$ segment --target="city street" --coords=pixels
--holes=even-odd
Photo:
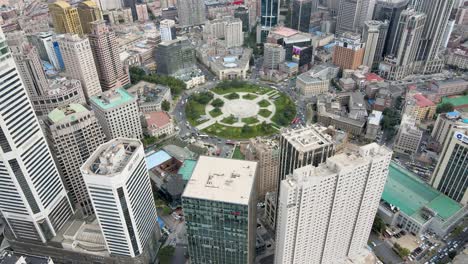
[[[392,246],[390,242],[385,240],[380,239],[376,233],[372,232],[371,233],[369,239],[369,245],[372,249],[376,256],[385,264],[397,264],[404,263],[404,262],[396,253],[392,248]],[[373,246],[372,243],[375,243],[376,246]]]

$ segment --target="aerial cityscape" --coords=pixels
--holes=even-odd
[[[468,0],[0,0],[0,264],[397,264],[468,264]]]

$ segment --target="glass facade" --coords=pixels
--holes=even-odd
[[[214,201],[195,199],[184,197],[182,201],[187,229],[189,253],[192,264],[198,264],[213,263],[236,264],[242,264],[249,263],[248,258],[248,206]]]

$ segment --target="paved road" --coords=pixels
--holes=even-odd
[[[373,250],[376,256],[385,264],[397,264],[404,263],[402,259],[394,252],[390,243],[390,242],[383,240],[379,239],[378,235],[373,232],[371,232],[371,234],[369,238],[369,242],[372,242],[376,244],[376,246],[374,246],[370,244],[370,246]]]

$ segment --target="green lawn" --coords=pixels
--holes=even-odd
[[[264,99],[259,102],[258,103],[259,106],[262,107],[268,107],[270,104],[270,102]]]
[[[237,118],[232,115],[230,116],[225,118],[221,120],[222,123],[229,124],[233,124],[237,122],[238,120],[238,118]]]
[[[231,93],[227,95],[225,95],[225,99],[226,98],[230,100],[239,99],[240,97],[241,96],[237,93],[233,92],[234,93]]]
[[[292,100],[284,94],[280,92],[280,97],[277,98],[274,102],[276,108],[274,116],[272,117],[272,121],[276,123],[277,125],[281,126],[285,126],[289,125],[289,124],[296,115],[296,106]]]
[[[258,97],[257,95],[249,93],[250,94],[243,95],[242,98],[248,100],[252,100]]]
[[[223,114],[221,110],[219,109],[221,108],[215,108],[208,113],[213,117],[217,117]]]
[[[251,84],[244,82],[240,82],[237,84],[229,85],[229,82],[226,82],[226,84],[221,83],[216,87],[212,89],[211,90],[211,91],[220,95],[226,94],[234,92],[245,92],[259,94],[264,94],[272,90],[272,89]]]
[[[245,155],[240,152],[240,147],[238,146],[236,146],[233,153],[232,158],[235,159],[245,160]]]
[[[230,127],[217,123],[216,123],[203,130],[205,133],[223,138],[234,139],[247,139],[252,138],[258,136],[266,136],[271,135],[279,131],[275,129],[269,124],[261,124],[250,126],[248,131],[246,131],[241,127]]]
[[[244,122],[244,123],[249,125],[254,124],[259,122],[259,120],[257,118],[253,117],[248,117],[246,118],[242,118],[242,122]]]
[[[272,112],[267,109],[260,109],[259,113],[257,114],[259,115],[266,118],[270,116]]]
[[[192,126],[194,126],[198,125],[207,121],[208,120],[198,121],[198,120],[201,116],[206,114],[205,109],[206,105],[201,104],[195,101],[192,100],[187,103],[185,108],[185,112],[187,119]]]

